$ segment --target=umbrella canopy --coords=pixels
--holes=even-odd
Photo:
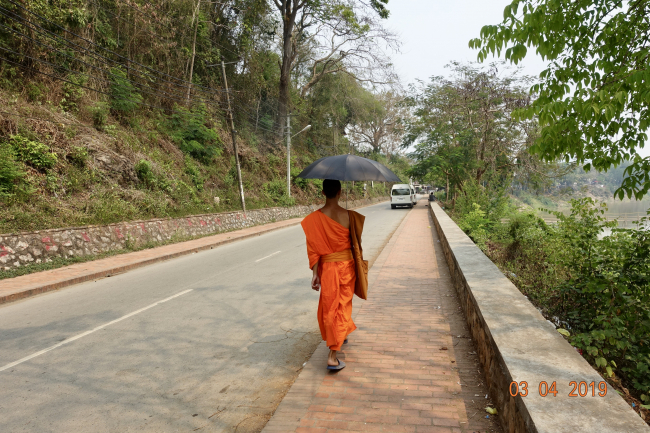
[[[385,166],[375,161],[354,155],[349,154],[321,158],[311,164],[300,173],[297,177],[309,179],[330,179],[344,181],[372,181],[401,182],[398,176]]]

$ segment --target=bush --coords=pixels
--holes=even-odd
[[[296,177],[301,173],[302,169],[296,168],[292,168],[291,171],[291,176],[293,183],[301,189],[304,190],[308,189],[310,183],[311,182],[307,179]]]
[[[460,217],[457,221],[458,226],[479,246],[484,246],[487,239],[487,228],[490,222],[486,217],[486,213],[482,210],[480,205],[476,203],[472,203],[472,211],[468,212]]]
[[[462,192],[459,193],[454,207],[453,213],[460,218],[470,213],[477,211],[473,204],[478,204],[481,210],[484,214],[486,229],[497,223],[505,216],[509,209],[509,199],[506,193],[506,187],[503,186],[496,189],[483,187],[476,180],[468,180],[462,183]]]
[[[108,107],[106,103],[102,102],[96,102],[90,109],[92,115],[93,123],[96,129],[102,131],[106,125],[108,118]]]
[[[516,212],[512,215],[508,224],[494,224],[488,232],[487,246],[483,245],[483,249],[531,300],[541,308],[547,318],[570,332],[569,340],[593,366],[609,377],[620,376],[628,387],[633,388],[646,405],[650,403],[650,271],[650,231],[640,228],[650,220],[644,218],[637,229],[618,229],[615,222],[607,222],[605,215],[606,206],[588,198],[571,201],[572,207],[569,215],[547,210],[558,218],[558,224],[549,226],[533,213]],[[459,225],[470,233],[484,227],[481,214],[469,214],[457,219]],[[612,230],[612,235],[603,236],[604,229]]]
[[[110,89],[111,98],[110,105],[111,109],[119,116],[123,118],[135,111],[138,106],[142,103],[143,99],[141,95],[137,93],[135,88],[128,78],[127,74],[119,68],[112,68],[110,78],[111,82]]]
[[[21,182],[24,178],[24,173],[15,159],[15,154],[12,148],[5,143],[0,143],[0,199],[9,197],[13,195]]]
[[[463,199],[457,201],[453,215],[458,224],[543,312],[546,317],[570,332],[569,340],[593,366],[609,377],[619,375],[646,405],[650,404],[650,271],[650,231],[646,230],[650,218],[644,218],[636,229],[617,229],[615,221],[608,222],[605,216],[606,206],[588,198],[571,201],[571,214],[541,209],[558,217],[558,225],[548,225],[532,212],[514,212],[506,224],[500,223],[494,216],[491,220],[482,207],[490,201],[488,192],[480,196],[475,185],[470,185]],[[613,233],[608,236],[603,236],[606,229]]]
[[[592,364],[611,377],[617,372],[635,389],[646,404],[650,403],[650,272],[650,232],[641,228],[633,229],[615,229],[616,222],[607,222],[604,215],[606,207],[589,198],[572,201],[571,215],[566,216],[558,212],[553,212],[559,219],[560,235],[566,245],[560,257],[560,263],[570,269],[570,276],[559,288],[557,312],[572,332],[570,340]],[[600,238],[604,228],[612,228],[612,235]],[[648,221],[644,217],[642,224]]]
[[[208,163],[212,161],[214,157],[219,156],[222,151],[222,144],[216,131],[206,126],[206,120],[207,114],[205,107],[201,106],[191,111],[177,105],[175,108],[176,112],[172,114],[168,122],[167,128],[172,139],[178,146],[185,153],[204,163]]]
[[[28,99],[32,102],[38,102],[42,100],[45,93],[46,89],[45,85],[41,83],[28,83],[25,87]]]
[[[278,180],[272,180],[274,181],[267,182],[263,184],[262,189],[267,198],[271,199],[274,202],[283,206],[291,206],[295,204],[295,198],[287,196],[286,191],[286,181]]]
[[[155,175],[153,171],[151,163],[148,161],[143,159],[134,165],[135,172],[138,178],[146,187],[151,187],[155,186]]]
[[[54,167],[58,160],[57,155],[51,151],[49,147],[46,145],[37,141],[33,141],[20,135],[12,135],[9,140],[12,147],[19,159],[37,169],[42,170],[50,169]]]
[[[88,157],[88,152],[86,148],[81,146],[74,146],[68,153],[66,157],[72,164],[79,168],[84,168],[86,165]]]
[[[62,87],[63,97],[60,103],[61,107],[66,111],[71,112],[78,112],[79,109],[78,104],[85,94],[84,86],[85,86],[89,78],[84,74],[79,73],[77,74],[70,74],[66,77],[68,82],[64,82]]]
[[[202,191],[204,187],[205,180],[196,164],[190,158],[186,156],[185,159],[185,172],[192,180],[192,182],[198,191]]]

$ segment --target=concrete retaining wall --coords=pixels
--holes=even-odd
[[[491,396],[497,403],[498,415],[506,432],[527,432],[550,433],[569,432],[610,433],[650,432],[650,428],[611,387],[605,397],[598,396],[598,384],[604,380],[556,330],[464,233],[436,203],[430,203],[430,210],[457,291],[472,335],[477,343],[480,361],[485,371]],[[578,384],[595,382],[595,398],[590,388],[583,398],[576,389],[576,397],[569,396],[573,389],[572,381]],[[527,396],[512,396],[509,389],[512,382],[527,383]],[[556,385],[557,395],[548,394],[544,397],[540,395],[540,382]]]
[[[283,208],[271,208],[238,212],[197,215],[181,218],[172,218],[125,222],[101,226],[89,226],[0,235],[0,269],[7,270],[33,263],[49,262],[56,257],[67,258],[78,256],[95,255],[99,253],[122,249],[130,245],[140,245],[148,243],[160,243],[175,239],[184,239],[240,229],[247,227],[304,216],[320,207],[315,205]],[[352,201],[347,205],[351,208],[384,200],[384,197],[364,200]]]

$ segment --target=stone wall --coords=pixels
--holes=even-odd
[[[472,335],[477,344],[479,358],[485,374],[489,391],[497,406],[499,418],[506,432],[546,432],[550,433],[571,432],[609,433],[637,432],[650,433],[650,428],[610,386],[605,397],[589,392],[582,398],[577,390],[574,397],[569,395],[573,389],[572,382],[598,385],[603,379],[498,269],[436,203],[430,203],[430,212],[440,239],[452,279]],[[540,395],[555,383],[556,396],[551,393]],[[528,394],[523,395],[523,383]],[[518,388],[510,388],[514,381]],[[541,383],[547,382],[546,389]],[[522,388],[521,394],[515,391]]]
[[[180,218],[172,218],[125,222],[101,226],[91,226],[44,230],[40,231],[0,235],[0,269],[6,270],[34,263],[48,262],[57,257],[66,258],[91,255],[123,249],[127,247],[186,239],[240,229],[247,227],[304,216],[320,207],[315,205],[280,208],[271,208],[238,212],[197,215]],[[380,201],[384,198],[371,199],[352,201],[347,205],[351,208]]]

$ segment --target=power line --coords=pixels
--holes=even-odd
[[[109,96],[116,100],[130,102],[137,104],[164,111],[169,111],[174,113],[183,115],[188,114],[173,109],[165,108],[160,106],[154,105],[139,101],[134,100],[130,100],[122,98],[115,98],[109,93],[77,83],[70,81],[60,77],[55,76],[21,64],[12,60],[8,59],[4,57],[0,56],[0,60],[1,59],[23,68],[28,69],[37,73],[43,75],[50,77],[56,80],[62,81],[73,85],[79,87],[98,93]]]
[[[0,13],[5,16],[16,21],[15,17],[19,19],[21,24],[38,33],[53,40],[53,42],[60,43],[70,47],[76,52],[89,55],[92,59],[108,66],[112,63],[122,66],[122,64],[99,53],[52,32],[35,23],[24,18],[12,11],[0,7]],[[188,89],[193,88],[195,92],[212,94],[225,92],[216,90],[201,91],[207,87],[194,84],[149,67],[118,54],[70,31],[11,0],[10,3],[52,25],[90,44],[129,62],[138,65],[151,72],[171,78],[178,82],[191,84],[186,86],[159,77],[159,79],[173,86]],[[91,64],[55,48],[47,43],[36,40],[16,30],[0,24],[3,27],[30,40],[55,51],[55,52],[94,69],[114,77],[115,75],[100,67]],[[125,78],[119,77],[137,86],[141,92],[162,98],[184,102],[174,97],[179,97],[178,93],[171,93]],[[112,97],[109,93],[46,73],[8,59],[4,59],[11,63],[38,73],[69,84]],[[252,113],[241,104],[238,100],[233,98],[233,102],[238,106],[240,111],[246,114],[251,121],[255,121],[257,129],[274,133],[276,128],[272,129],[259,125],[258,113]],[[160,106],[134,100],[118,99],[136,104],[169,111],[180,114],[181,112],[171,109],[166,109]],[[24,56],[38,62],[47,64],[57,69],[61,69],[71,72],[77,72],[44,60],[28,56]],[[199,101],[206,102],[222,108],[221,102],[200,98]],[[89,75],[89,78],[100,81],[109,82],[108,80]],[[2,49],[19,57],[24,55],[4,48]],[[129,68],[133,71],[142,74],[144,73],[136,68]],[[271,106],[265,101],[261,101],[266,107]],[[150,88],[152,92],[146,91],[143,87]],[[276,110],[272,109],[274,116]],[[197,101],[196,97],[191,100]],[[136,9],[140,13],[147,15],[140,11]]]
[[[119,66],[123,66],[122,64],[99,54],[77,44],[62,36],[56,34],[36,24],[26,20],[13,12],[9,11],[11,14],[16,16],[23,21],[29,24],[27,27],[32,30],[42,34],[46,33],[50,35],[49,37],[58,42],[60,38],[66,43],[80,49],[82,54],[85,52],[90,55],[93,59],[104,63],[108,65],[109,61]],[[176,87],[188,88],[187,86],[183,86],[164,79],[160,79]],[[12,18],[1,11],[0,13],[10,18]],[[136,69],[131,69],[132,71],[136,71],[141,74],[141,72]],[[97,56],[102,58],[98,59],[92,56]],[[32,25],[38,28],[38,29],[31,27]],[[76,52],[80,52],[79,50],[75,50]],[[1,7],[0,10],[2,9],[7,10]],[[101,60],[105,58],[105,61]]]
[[[249,111],[240,104],[237,100],[233,100],[233,105],[237,105],[239,107],[239,111],[244,113],[248,115],[249,121],[257,123],[256,124],[256,128],[271,133],[275,133],[278,131],[279,127],[273,127],[273,129],[270,129],[260,125],[258,120],[256,114]]]
[[[0,24],[1,27],[20,35],[28,39],[75,61],[102,72],[113,77],[118,77],[116,74],[94,65],[74,57],[46,43],[34,39],[16,30]],[[184,103],[186,98],[183,95],[173,94],[163,91],[165,90],[156,89],[146,84],[139,83],[124,77],[119,77],[121,79],[129,82],[139,87],[142,92],[164,98],[173,100]],[[71,72],[75,72],[68,68],[43,60],[24,55],[2,47],[0,49],[35,60],[39,62],[46,63],[58,69],[63,69]],[[217,105],[221,104],[220,102],[199,98],[199,101],[210,103],[212,104],[216,102]],[[153,90],[151,92],[143,89],[142,87],[146,87]],[[105,79],[100,79],[100,80],[111,83],[110,81]],[[90,78],[97,79],[95,76],[88,75]]]
[[[186,88],[194,86],[205,89],[211,94],[215,90],[206,88],[178,78],[146,66],[138,62],[123,56],[107,48],[101,46],[75,33],[70,31],[40,15],[26,8],[12,0],[8,0],[9,2],[44,21],[49,23],[69,34],[73,35],[82,40],[90,44],[129,62],[140,66],[152,72],[166,76],[179,82],[189,84],[189,86],[182,86]],[[30,22],[19,16],[23,21]]]
[[[105,7],[95,0],[91,0],[91,3],[97,6],[103,12],[111,16],[116,20],[126,22],[134,26],[134,24],[110,11]],[[138,29],[148,34],[157,38],[166,40],[168,44],[173,40],[169,37],[160,35],[143,28]],[[141,11],[135,7],[131,5],[124,3],[127,6],[133,9],[143,15],[149,17],[153,20],[159,25],[164,26],[162,23],[158,22],[158,19]],[[209,49],[199,42],[198,45],[205,49],[203,50],[209,51]],[[210,42],[224,49],[227,49],[213,41]],[[225,92],[225,90],[219,90],[219,92]],[[173,31],[172,27],[168,27],[169,29]],[[183,35],[187,35],[184,32]],[[197,84],[192,84],[195,86]]]
[[[31,70],[35,72],[72,85],[102,94],[112,97],[118,100],[129,102],[163,110],[167,110],[179,114],[185,114],[172,109],[167,109],[158,105],[148,104],[137,100],[120,98],[115,98],[110,93],[91,87],[84,85],[50,74],[41,71],[21,64],[12,60],[0,57],[5,60],[20,67]],[[237,100],[233,98],[233,104],[237,106],[239,111],[247,115],[252,124],[254,121],[257,129],[271,133],[277,132],[277,128],[270,129],[264,126],[259,124],[256,114],[248,110]],[[1,47],[0,49],[15,55],[22,56],[47,65],[73,73],[76,73],[68,68],[44,60],[29,56]],[[88,74],[89,78],[100,81],[111,83],[110,80],[99,78]],[[166,97],[155,92],[145,92],[157,96]],[[223,109],[218,102],[216,105]],[[165,97],[168,99],[173,99],[175,98]]]
[[[16,55],[25,57],[38,62],[49,65],[55,68],[62,69],[75,74],[75,71],[53,63],[40,59],[22,54],[16,52],[0,46],[0,50],[6,51]],[[165,96],[155,92],[149,92],[145,90],[139,89],[145,93],[181,102],[185,101]],[[98,81],[102,81],[110,84],[114,84],[110,80],[96,77],[91,75],[87,75],[88,77]],[[69,83],[74,85],[78,85],[80,84],[58,77],[58,78],[51,75],[50,76]],[[134,100],[123,100],[129,102],[138,103],[138,101]],[[110,93],[101,92],[112,97],[115,99]],[[97,91],[98,90],[90,88],[88,89]]]
[[[119,20],[125,20],[114,13],[109,11],[106,7],[102,6],[97,0],[92,0],[89,2],[96,6],[102,10],[102,12],[106,13],[112,16],[114,19]],[[169,44],[171,40],[172,39],[167,36],[158,35],[158,34],[149,31],[145,29],[140,28],[139,30],[142,30],[151,35],[159,38],[163,38],[167,40]],[[137,9],[130,5],[126,4],[128,6],[134,9],[139,12]]]
[[[160,26],[167,27],[168,29],[173,31],[172,27],[167,26],[159,21],[159,20],[151,15],[141,11],[137,8],[133,6],[127,4],[128,6],[142,14],[151,18],[157,22]],[[213,41],[210,42],[215,45],[237,56],[240,56],[240,53],[238,53]],[[142,1],[147,4],[153,8],[156,8],[156,6],[145,0]],[[206,49],[205,45],[198,43],[202,48]],[[182,33],[185,37],[187,34],[187,32]],[[120,0],[125,4],[126,4],[123,0]]]

